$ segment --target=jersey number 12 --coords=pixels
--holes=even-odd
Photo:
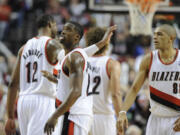
[[[27,72],[27,83],[33,82],[37,82],[37,78],[35,78],[35,75],[37,71],[38,65],[36,61],[32,64],[33,63],[29,62],[26,64]],[[31,73],[32,74],[32,78],[31,75]],[[33,69],[32,71],[30,70]],[[31,67],[32,65],[32,69]],[[34,73],[32,73],[32,72],[33,72]]]
[[[101,80],[100,76],[95,76],[93,79],[93,83],[95,83],[95,84],[92,89],[92,91],[89,91],[90,80],[90,76],[88,73],[88,80],[87,93],[88,96],[94,94],[99,94],[99,92],[97,90],[98,87],[101,81]]]

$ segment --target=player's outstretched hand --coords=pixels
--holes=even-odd
[[[102,39],[103,40],[100,40],[97,44],[96,42],[96,46],[100,49],[106,45],[110,43],[111,36],[113,35],[114,30],[118,29],[117,28],[117,25],[113,25],[113,26],[108,27],[105,34],[104,35]]]
[[[120,135],[124,135],[124,128],[128,128],[128,122],[127,117],[125,112],[119,112],[119,114],[116,125],[117,126],[117,130]]]
[[[176,132],[180,132],[180,118],[178,118],[174,124],[174,126],[173,130]]]
[[[15,120],[13,119],[8,119],[5,125],[5,129],[6,135],[14,135],[16,131]]]
[[[47,133],[47,135],[52,135],[52,132],[54,132],[55,126],[57,122],[57,119],[52,116],[52,117],[49,118],[45,125],[44,129],[44,133]]]
[[[114,31],[117,29],[117,25],[113,25],[113,26],[108,27],[108,29],[107,29],[105,34],[102,40],[104,43],[105,44],[109,44],[109,43]]]

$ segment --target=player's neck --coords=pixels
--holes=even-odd
[[[51,37],[51,33],[48,31],[43,29],[39,29],[38,32],[38,37],[42,36],[46,36]]]
[[[78,44],[72,46],[71,47],[65,48],[65,56],[67,54],[76,48],[78,48]]]
[[[176,55],[176,49],[174,48],[169,48],[171,49],[159,50],[159,52],[160,58],[165,61],[167,60],[168,61],[173,61]]]

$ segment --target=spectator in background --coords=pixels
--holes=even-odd
[[[5,30],[8,24],[9,19],[11,14],[11,8],[8,4],[8,0],[1,0],[0,3],[0,40],[2,40],[3,39]]]
[[[61,31],[65,22],[68,22],[66,21],[70,20],[71,16],[67,8],[68,7],[62,6],[64,5],[56,0],[48,0],[48,4],[46,5],[48,5],[46,11],[47,14],[51,14],[54,18],[57,24],[58,30]]]

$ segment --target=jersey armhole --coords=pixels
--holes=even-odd
[[[149,78],[149,74],[151,69],[153,57],[153,53],[151,51],[151,58],[149,68],[148,76]]]
[[[49,64],[53,66],[57,65],[58,61],[58,59],[55,63],[51,63],[49,59],[48,60],[47,51],[47,46],[49,41],[53,39],[49,39],[46,41],[45,48],[45,55],[47,60]]]
[[[106,63],[106,72],[109,79],[110,79],[110,74],[108,69],[108,65],[110,61],[111,60],[113,59],[109,58]]]
[[[62,100],[61,102],[57,97],[56,99],[56,103],[55,101],[56,107],[57,108],[62,104]]]
[[[68,77],[69,77],[68,73],[67,75],[63,68],[65,63],[65,61],[67,58],[66,56],[63,62],[62,60],[62,64],[61,62],[62,66],[61,69],[63,73],[64,74]]]

